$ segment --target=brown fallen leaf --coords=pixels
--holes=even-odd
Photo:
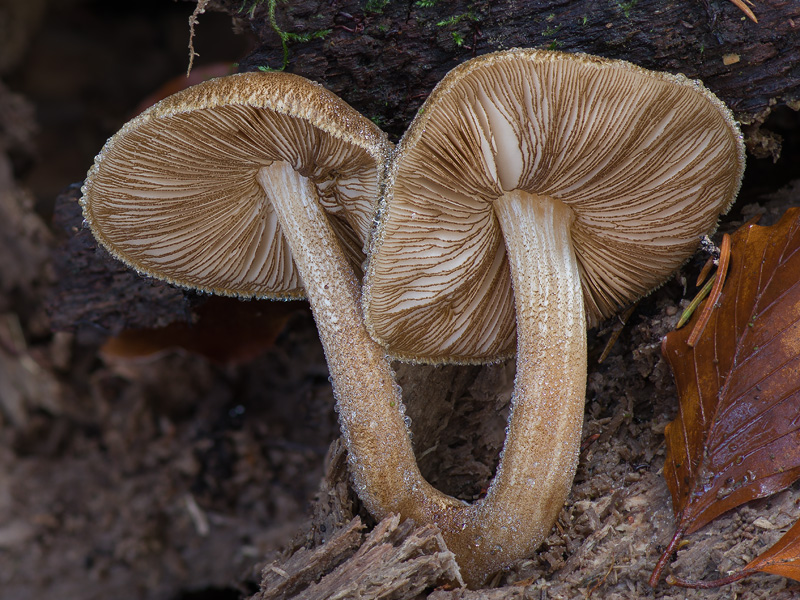
[[[797,521],[776,543],[745,566],[743,570],[746,574],[758,571],[783,576],[800,581],[800,521]]]
[[[668,333],[662,344],[662,352],[672,368],[679,396],[679,415],[665,430],[668,451],[664,474],[672,496],[677,525],[676,533],[654,570],[649,583],[655,585],[666,562],[681,539],[727,511],[753,499],[765,497],[787,487],[800,477],[800,209],[792,208],[772,227],[746,225],[733,234],[730,265],[725,287],[705,329],[692,349],[686,343],[692,327]]]

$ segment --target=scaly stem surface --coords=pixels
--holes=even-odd
[[[494,202],[495,213],[504,235],[514,289],[517,325],[517,369],[511,409],[501,461],[486,497],[481,501],[437,518],[449,548],[455,553],[466,582],[471,585],[483,583],[490,574],[520,559],[531,556],[552,528],[571,487],[579,453],[586,384],[586,324],[579,270],[571,239],[572,211],[560,201],[515,190],[502,195]]]
[[[517,326],[517,369],[512,405],[502,459],[486,498],[478,509],[494,529],[494,542],[508,558],[530,556],[550,530],[570,490],[578,459],[586,389],[586,324],[579,269],[571,239],[572,211],[560,201],[515,190],[496,199],[494,208],[505,239],[514,289]]]
[[[311,306],[326,356],[337,405],[342,432],[348,451],[350,467],[357,493],[372,515],[379,519],[393,512],[423,522],[421,511],[430,514],[424,507],[458,505],[462,504],[442,494],[425,482],[418,469],[405,423],[401,395],[385,351],[367,334],[361,310],[359,283],[319,203],[315,185],[284,162],[276,162],[259,170],[258,179],[278,216],[282,231],[289,244]]]

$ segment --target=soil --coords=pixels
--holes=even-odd
[[[652,590],[646,580],[675,528],[670,497],[661,473],[665,454],[663,430],[677,412],[676,390],[659,345],[694,292],[693,281],[707,257],[700,252],[672,281],[642,301],[624,326],[616,319],[589,333],[590,360],[583,448],[573,489],[553,531],[536,556],[497,576],[486,590],[467,591],[453,587],[454,568],[435,531],[389,520],[376,524],[349,491],[326,365],[306,304],[214,301],[137,278],[95,250],[77,209],[80,182],[101,144],[161,85],[186,70],[190,4],[155,1],[128,4],[72,0],[0,9],[19,35],[0,42],[0,389],[0,600],[39,598],[200,599],[323,597],[466,599],[523,598],[797,598],[800,588],[791,580],[762,574],[719,590],[688,591],[661,584]],[[467,499],[477,497],[489,482],[502,443],[514,372],[513,362],[477,367],[396,365],[424,475],[440,489]],[[715,579],[740,568],[776,540],[799,516],[800,484],[725,515],[690,537],[667,569],[687,579]],[[767,117],[758,134],[771,145],[764,158],[750,156],[743,193],[719,229],[729,233],[757,212],[768,225],[800,199],[800,114],[780,105]],[[227,16],[208,12],[196,25],[196,66],[225,71],[256,43]],[[621,333],[604,362],[596,362],[613,331]]]

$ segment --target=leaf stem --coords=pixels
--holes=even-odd
[[[666,578],[666,582],[670,585],[678,587],[697,589],[710,589],[720,587],[731,584],[757,572],[756,570],[749,570],[745,569],[726,577],[708,581],[689,581],[678,578],[671,575]]]
[[[647,583],[652,587],[655,588],[666,565],[676,548],[683,538],[686,530],[683,526],[676,529],[676,530],[669,544],[660,557]]]

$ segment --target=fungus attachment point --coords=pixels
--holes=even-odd
[[[469,507],[455,507],[435,517],[469,584],[479,585],[493,572],[531,554],[550,530],[571,486],[578,456],[586,379],[586,329],[665,281],[694,251],[700,236],[714,229],[718,217],[736,198],[744,166],[744,150],[739,130],[728,109],[699,83],[676,75],[651,72],[628,63],[579,54],[517,49],[483,56],[456,67],[435,87],[399,144],[386,187],[370,254],[363,303],[369,331],[396,357],[407,361],[476,363],[499,360],[517,354],[517,373],[505,443],[498,470],[485,498]]]

